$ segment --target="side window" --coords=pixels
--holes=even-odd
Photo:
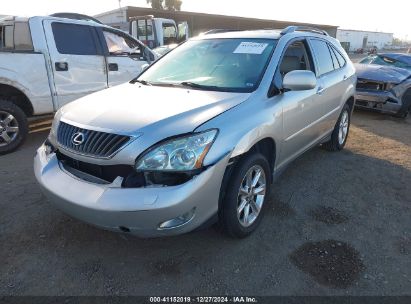
[[[103,31],[104,36],[110,55],[120,55],[137,54],[135,55],[141,54],[141,51],[140,46],[136,41],[132,40],[127,37],[113,32],[107,31]]]
[[[334,67],[334,69],[339,69],[340,67],[340,65],[336,56],[330,45],[328,45],[329,49],[332,59]]]
[[[13,25],[7,25],[3,27],[2,32],[2,48],[7,49],[13,49],[14,47],[14,41],[13,32],[14,28]]]
[[[340,67],[342,67],[346,65],[346,60],[336,48],[331,45],[330,46],[331,50],[333,51],[339,63]]]
[[[0,26],[0,50],[4,48],[4,26]]]
[[[10,50],[29,51],[33,50],[33,46],[30,31],[29,26],[27,22],[17,22],[12,25],[8,25],[0,26],[0,50]]]
[[[332,59],[329,48],[328,47],[326,42],[321,40],[316,39],[312,39],[311,42],[312,48],[316,58],[317,58],[319,74],[318,76],[320,76],[334,70],[333,60]]]
[[[176,28],[174,24],[165,23],[162,25],[164,36],[164,41],[163,41],[165,45],[170,44],[177,43],[177,33]]]
[[[33,50],[33,46],[31,36],[30,30],[28,24],[29,23],[21,22],[16,22],[14,28],[14,45],[16,50]]]
[[[289,45],[286,50],[282,59],[279,70],[282,77],[289,72],[296,70],[310,70],[315,71],[311,56],[308,52],[306,47],[304,41],[296,41]]]
[[[62,23],[58,22],[54,22],[52,25],[52,29],[57,49],[60,54],[85,55],[98,55],[96,39],[93,27],[85,25],[71,24]]]

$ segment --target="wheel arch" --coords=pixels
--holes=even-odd
[[[345,104],[348,104],[352,113],[353,109],[354,110],[355,101],[355,97],[354,96],[350,96],[346,101]]]
[[[29,99],[25,93],[21,90],[13,86],[8,84],[0,83],[0,99],[3,98],[7,99],[12,102],[17,106],[22,109],[25,114],[29,117],[33,115],[34,110],[32,105]]]

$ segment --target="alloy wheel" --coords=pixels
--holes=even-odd
[[[349,114],[347,110],[346,110],[342,113],[339,126],[338,141],[340,145],[343,145],[346,139],[348,131],[349,121]]]
[[[6,146],[8,145],[15,140],[18,135],[19,131],[19,127],[18,123],[16,119],[13,115],[9,113],[4,111],[0,111],[0,147],[2,146]]]
[[[244,227],[248,227],[254,223],[259,215],[263,205],[266,192],[266,177],[264,171],[262,167],[258,165],[255,165],[249,169],[242,180],[238,194],[238,198],[237,217],[240,223]]]

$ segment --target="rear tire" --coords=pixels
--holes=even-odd
[[[10,100],[2,98],[0,101],[0,155],[6,154],[12,152],[18,148],[25,140],[28,134],[28,123],[27,118],[24,112]]]
[[[348,137],[351,119],[351,109],[349,105],[345,104],[337,122],[332,133],[331,138],[328,142],[322,144],[323,148],[329,151],[339,151],[343,149],[346,143]]]
[[[260,223],[264,213],[267,197],[270,193],[271,179],[271,172],[268,161],[261,153],[254,153],[246,156],[237,163],[228,182],[224,198],[223,199],[219,216],[220,223],[226,233],[231,236],[237,238],[243,238],[255,231]]]

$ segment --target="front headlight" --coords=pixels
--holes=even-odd
[[[390,91],[398,84],[391,83],[387,83],[385,89],[386,91]]]
[[[48,140],[54,145],[58,144],[57,143],[57,135],[58,127],[60,123],[60,120],[62,115],[61,110],[58,110],[56,113],[52,122],[52,124],[49,136],[48,135]]]
[[[216,137],[218,132],[215,128],[208,131],[188,135],[168,140],[154,146],[137,159],[135,166],[136,171],[188,171],[201,168],[205,157]]]

